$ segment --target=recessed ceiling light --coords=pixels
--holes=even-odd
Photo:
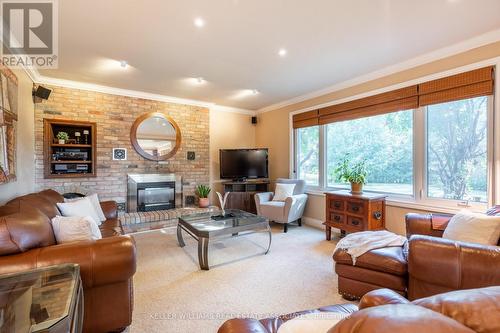
[[[253,96],[255,96],[259,94],[259,91],[255,89],[243,89],[235,92],[233,96],[230,98],[234,99],[238,99],[247,98]]]
[[[281,48],[278,52],[279,56],[281,57],[285,57],[287,54],[287,50],[283,48]]]
[[[194,25],[199,28],[200,28],[204,27],[205,23],[205,21],[201,18],[199,17],[194,19]]]
[[[127,62],[123,60],[124,61],[120,61],[120,66],[123,68],[127,68],[128,64]]]

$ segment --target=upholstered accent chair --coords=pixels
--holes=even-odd
[[[257,193],[255,196],[255,200],[257,212],[258,215],[266,217],[271,221],[283,224],[285,234],[288,230],[288,225],[293,222],[297,222],[300,227],[301,225],[301,220],[307,200],[307,194],[305,194],[305,181],[303,180],[278,178],[276,182],[278,184],[295,184],[293,195],[284,201],[273,201],[274,192],[269,192]]]

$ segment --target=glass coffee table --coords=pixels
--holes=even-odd
[[[190,215],[179,218],[177,229],[177,236],[178,242],[181,247],[185,247],[182,230],[198,241],[198,259],[201,270],[209,270],[208,257],[208,246],[210,239],[224,235],[241,236],[252,234],[258,232],[267,232],[269,236],[269,240],[267,248],[264,254],[268,253],[271,245],[272,235],[268,219],[264,217],[258,216],[250,213],[235,209],[226,209],[223,216],[223,211],[217,211]]]

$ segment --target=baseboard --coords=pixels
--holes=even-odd
[[[302,220],[306,225],[319,229],[324,230],[323,221],[313,218],[303,216],[302,219]]]
[[[323,221],[322,221],[318,219],[307,217],[302,217],[302,221],[307,225],[323,231],[325,230],[325,226],[323,225]],[[332,231],[332,237],[338,237],[338,235],[340,235],[340,230],[336,228],[332,228],[331,233]],[[333,234],[335,234],[339,234],[336,236]]]

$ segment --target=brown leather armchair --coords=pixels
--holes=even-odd
[[[477,288],[500,285],[500,247],[455,241],[441,238],[445,228],[452,215],[434,214],[406,214],[407,235],[409,239],[408,262],[408,298],[412,300],[454,290]]]
[[[422,332],[431,333],[442,333],[447,332],[462,333],[485,332],[500,332],[500,320],[495,320],[500,312],[500,286],[486,288],[456,291],[419,299],[411,302],[392,290],[386,289],[380,289],[368,293],[360,300],[359,309],[354,304],[335,305],[314,310],[304,311],[279,317],[260,320],[252,319],[232,319],[227,321],[219,328],[218,333],[276,333],[281,325],[285,322],[305,313],[334,312],[344,315],[350,315],[329,330],[328,333],[374,333],[397,332],[418,333]]]
[[[119,331],[130,325],[132,319],[133,301],[133,283],[132,278],[136,270],[136,253],[135,244],[132,238],[121,235],[121,226],[117,216],[116,203],[110,201],[100,203],[107,219],[100,227],[103,239],[95,241],[88,241],[57,245],[49,220],[59,213],[55,203],[65,201],[60,194],[51,190],[39,192],[16,198],[0,208],[0,274],[9,273],[65,263],[79,263],[84,292],[84,332],[98,333],[103,332]]]
[[[489,286],[500,285],[500,270],[491,267],[500,267],[500,247],[453,241],[441,238],[446,227],[452,215],[442,214],[417,214],[411,213],[406,215],[407,236],[409,240],[407,248],[393,247],[372,250],[359,257],[354,267],[350,255],[345,251],[339,250],[334,253],[335,269],[338,276],[339,292],[347,299],[359,299],[369,291],[384,288],[389,288],[412,300],[454,290],[485,287]]]

